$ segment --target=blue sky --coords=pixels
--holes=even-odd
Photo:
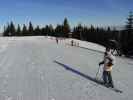
[[[65,16],[66,17],[67,17],[71,25],[73,26],[79,23],[88,25],[92,24],[98,26],[107,26],[107,25],[111,26],[116,25],[114,26],[120,25],[124,25],[129,12],[129,11],[133,11],[133,0],[0,0],[0,21],[1,29],[4,27],[2,26],[7,24],[7,22],[14,21],[16,25],[17,24],[28,24],[29,21],[33,21],[31,22],[35,25],[39,25],[43,26],[47,24],[51,24],[55,25],[57,24],[61,24]]]

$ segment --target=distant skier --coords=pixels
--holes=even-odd
[[[103,79],[104,83],[106,86],[114,88],[114,86],[111,73],[112,69],[113,66],[115,61],[115,57],[113,56],[113,52],[110,48],[106,48],[106,50],[104,56],[104,60],[103,61],[99,63],[99,67],[101,64],[104,64],[103,71]]]
[[[56,42],[58,45],[58,38],[56,36]]]
[[[71,40],[71,46],[74,46],[74,40]]]

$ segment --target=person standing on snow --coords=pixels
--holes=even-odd
[[[101,64],[104,64],[103,71],[103,79],[104,83],[106,86],[114,88],[114,86],[111,73],[112,69],[113,66],[115,61],[115,57],[113,55],[113,50],[112,52],[110,48],[106,48],[106,50],[104,56],[104,60],[103,61],[99,63],[99,67]]]
[[[56,42],[58,45],[58,38],[56,36]]]

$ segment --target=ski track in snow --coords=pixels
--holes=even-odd
[[[122,94],[114,92],[109,89],[97,84],[86,78],[71,71],[67,70],[62,66],[54,62],[55,60],[65,65],[67,65],[71,68],[91,77],[95,77],[98,68],[98,64],[101,60],[103,58],[103,54],[92,50],[76,47],[72,47],[69,45],[64,45],[71,40],[65,40],[59,41],[59,45],[56,44],[54,37],[22,37],[20,38],[14,37],[10,38],[0,38],[0,84],[0,100],[123,100],[127,99],[128,100],[132,100],[133,96],[133,85],[132,76],[133,71],[131,65],[125,63],[127,59],[116,58],[116,66],[114,67],[112,72],[115,85],[118,89],[124,90]],[[88,46],[87,42],[82,42],[81,45],[78,39],[79,45]],[[101,76],[102,68],[99,74],[99,79]],[[99,51],[103,50],[100,46]],[[92,46],[96,49],[97,46]]]

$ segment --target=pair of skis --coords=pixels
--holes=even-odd
[[[95,82],[99,85],[103,86],[109,89],[118,93],[123,93],[123,91],[115,87],[113,87],[113,88],[109,86],[104,84],[103,81],[101,81],[97,79],[96,80]]]

